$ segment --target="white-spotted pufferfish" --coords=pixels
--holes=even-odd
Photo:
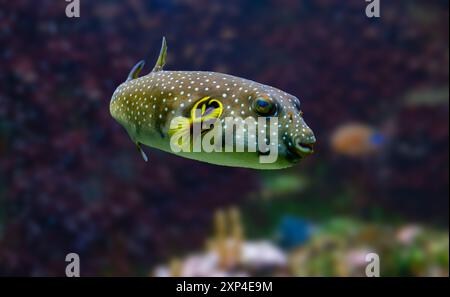
[[[138,76],[144,65],[144,61],[138,62],[131,70],[126,81],[115,90],[110,103],[110,113],[126,130],[146,161],[147,157],[142,148],[142,144],[192,159],[220,165],[261,169],[279,169],[289,167],[313,152],[313,145],[316,140],[312,131],[304,121],[299,99],[278,89],[249,80],[222,73],[199,71],[163,71],[167,48],[164,37],[161,50],[156,64],[150,73],[142,77]],[[225,149],[226,143],[219,144],[219,150],[210,152],[180,151],[174,152],[170,137],[178,132],[187,133],[191,131],[193,124],[214,120],[222,130],[226,129],[225,118],[252,119],[257,126],[257,119],[277,119],[277,132],[271,132],[265,123],[263,127],[256,126],[256,132],[261,131],[265,141],[271,141],[273,146],[267,152],[257,147],[256,151],[229,151]],[[234,134],[231,136],[235,144],[240,143],[244,148],[248,148],[250,143],[257,143],[259,134],[246,133],[242,138]],[[262,162],[260,157],[269,154],[274,148],[277,154],[274,162]],[[177,118],[186,119],[185,124],[174,128],[172,121]],[[205,133],[213,129],[213,124],[209,128],[201,126],[200,137],[204,137]],[[192,147],[193,137],[189,144]],[[274,140],[268,136],[275,136]]]

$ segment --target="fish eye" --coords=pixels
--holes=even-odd
[[[253,104],[253,108],[254,108],[258,114],[266,116],[273,115],[276,113],[276,105],[270,98],[264,97],[258,97],[254,100]]]

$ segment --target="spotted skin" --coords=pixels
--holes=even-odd
[[[146,145],[172,153],[168,132],[173,118],[181,116],[187,117],[196,102],[207,96],[220,100],[223,106],[223,111],[219,119],[225,128],[225,117],[255,118],[255,123],[260,115],[254,110],[253,101],[262,96],[268,97],[277,105],[278,129],[278,157],[276,162],[262,164],[259,159],[259,152],[200,152],[181,152],[176,155],[220,165],[252,168],[259,169],[278,169],[292,166],[305,156],[298,152],[298,145],[311,145],[316,141],[313,133],[303,119],[299,106],[299,100],[295,97],[278,89],[249,80],[225,74],[213,72],[171,71],[158,70],[138,78],[132,78],[122,84],[115,90],[110,103],[110,113],[127,131],[133,142]],[[256,141],[257,135],[249,135],[243,140],[234,141]]]

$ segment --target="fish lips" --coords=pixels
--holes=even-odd
[[[287,158],[293,162],[297,162],[302,159],[314,153],[314,143],[301,143],[303,144],[291,145],[287,145]]]

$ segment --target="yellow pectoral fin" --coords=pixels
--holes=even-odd
[[[203,117],[202,116],[202,121],[207,121],[217,119],[220,117],[223,111],[223,106],[221,102],[215,99],[211,99],[209,103],[211,104],[215,102],[217,104],[216,108],[215,106],[213,111],[212,111],[207,115]]]
[[[203,104],[202,107],[201,111],[201,115],[204,115],[206,110],[206,104]]]
[[[208,96],[201,99],[195,103],[191,110],[191,120],[195,120],[197,118],[201,118],[201,117],[204,113],[206,111],[206,107],[205,103],[210,97]],[[198,113],[197,109],[198,110],[200,111]],[[197,112],[197,115],[196,113]]]
[[[207,96],[195,103],[191,110],[191,121],[206,121],[219,118],[223,111],[223,104],[219,100],[215,99],[211,99]]]
[[[195,141],[191,138],[191,134],[195,129],[194,125],[200,125],[201,133],[211,129],[209,127],[205,129],[202,127],[205,122],[211,123],[219,119],[223,111],[223,105],[218,99],[211,99],[207,96],[195,103],[191,110],[191,116],[189,119],[184,117],[177,117],[172,120],[168,133],[171,147],[174,152],[191,152],[191,141]]]

